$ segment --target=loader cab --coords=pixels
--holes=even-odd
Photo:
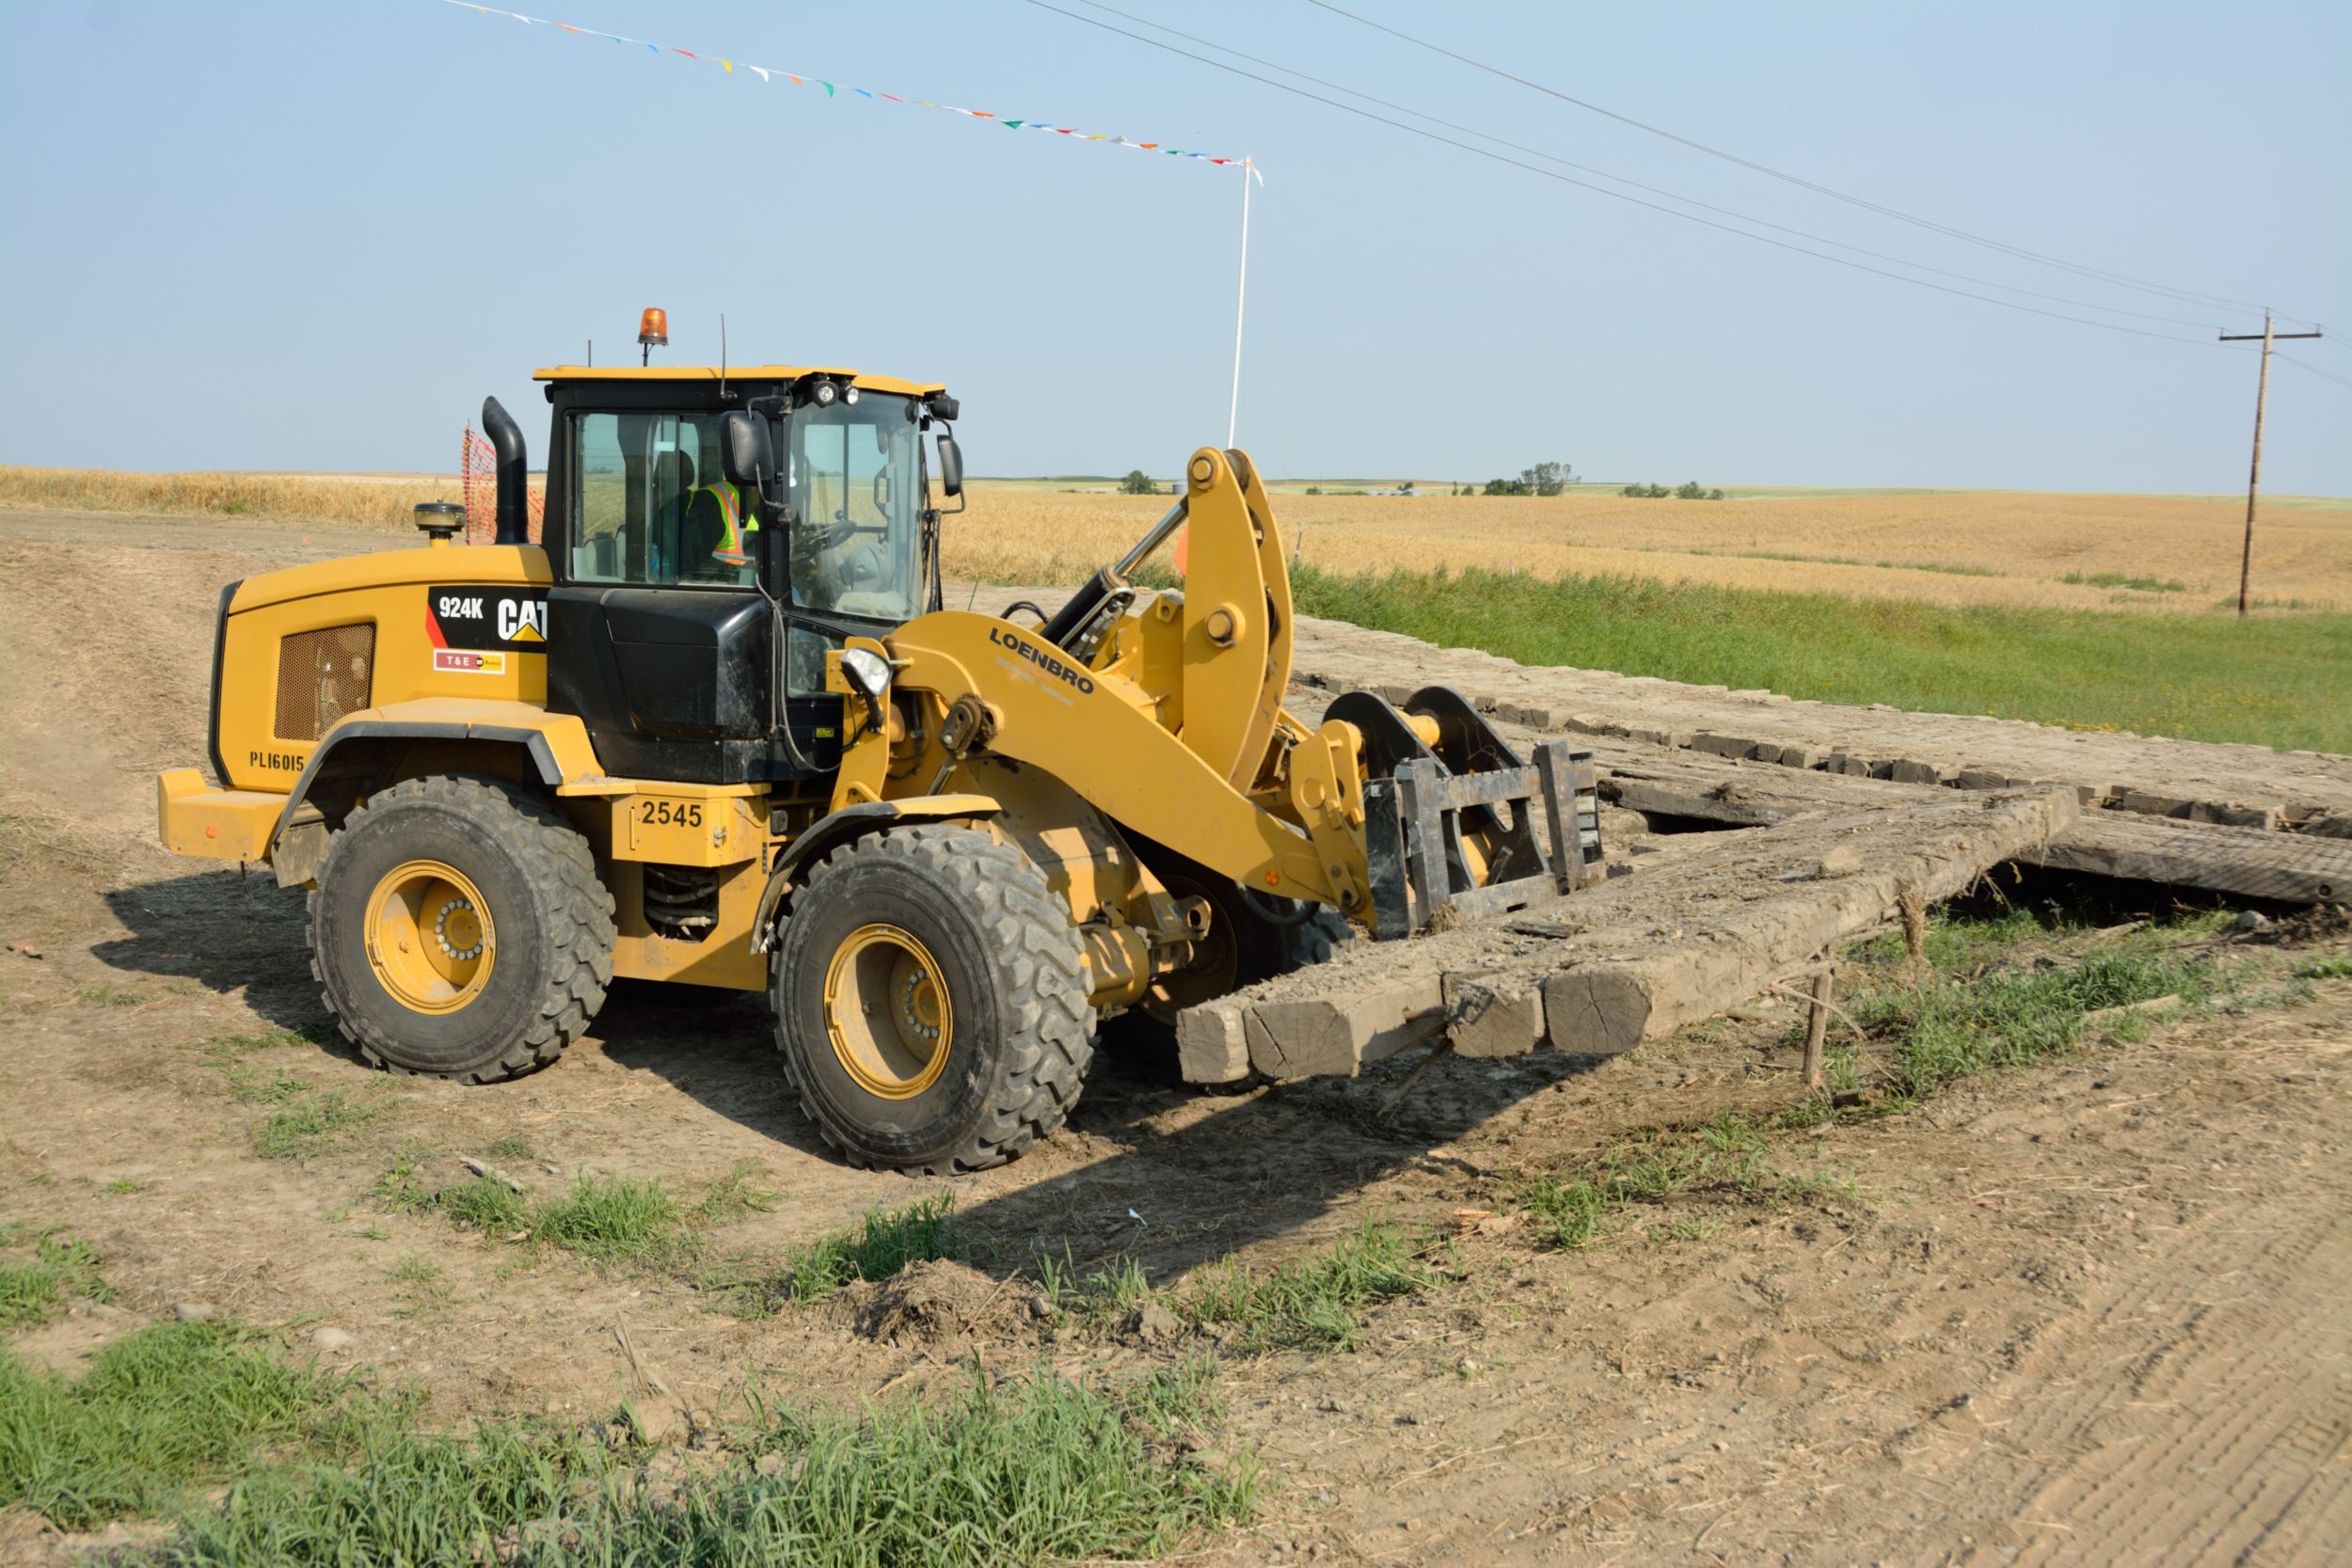
[[[767,366],[718,369],[542,370],[552,409],[545,534],[554,582],[548,600],[548,708],[581,718],[608,771],[706,784],[787,783],[827,775],[838,765],[840,698],[824,693],[824,654],[851,635],[876,636],[938,606],[937,513],[930,500],[924,438],[939,412],[953,413],[941,388],[835,370]],[[762,484],[748,473],[729,474],[726,454],[728,417],[757,420],[772,460]]]

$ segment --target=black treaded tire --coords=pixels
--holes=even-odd
[[[585,1028],[602,1004],[613,975],[614,902],[599,878],[588,841],[539,797],[508,781],[470,775],[438,775],[403,781],[374,794],[332,834],[307,905],[311,971],[329,1014],[368,1061],[394,1071],[480,1084],[519,1076],[553,1061]],[[456,867],[479,888],[496,931],[496,960],[479,996],[452,1013],[429,1014],[410,1010],[385,989],[367,958],[365,927],[369,902],[379,879],[395,867],[423,857]]]
[[[1077,1101],[1093,1053],[1095,1015],[1089,1004],[1081,941],[1065,902],[1054,895],[1041,871],[1018,848],[967,825],[926,824],[869,833],[827,856],[795,895],[771,961],[771,990],[785,1075],[805,1111],[850,1163],[917,1175],[943,1176],[986,1168],[1013,1158],[1059,1126]],[[904,1100],[885,1099],[857,1084],[838,1059],[827,1029],[825,980],[833,958],[859,928],[879,922],[899,927],[922,942],[938,964],[955,1017],[944,1067],[930,1085]]]
[[[1356,930],[1338,911],[1320,906],[1303,923],[1282,928],[1282,974],[1330,960],[1336,952],[1357,940]]]
[[[1157,984],[1136,1010],[1159,1024],[1162,1039],[1171,1043],[1176,1013],[1189,1006],[1284,974],[1326,961],[1354,939],[1354,927],[1335,910],[1316,905],[1301,921],[1287,925],[1265,919],[1234,880],[1148,840],[1138,845],[1140,855],[1172,895],[1204,897],[1212,908],[1212,946],[1194,960],[1216,973],[1180,971]]]

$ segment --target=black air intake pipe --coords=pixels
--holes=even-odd
[[[496,453],[496,526],[494,543],[501,545],[526,545],[528,541],[528,478],[526,443],[520,428],[494,396],[483,404],[482,425]]]

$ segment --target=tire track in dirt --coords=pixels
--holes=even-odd
[[[2272,1193],[2251,1210],[2218,1203],[2036,1341],[1985,1403],[2019,1412],[2008,1420],[1948,1419],[1946,1433],[1970,1444],[1926,1479],[1951,1489],[1947,1524],[1976,1534],[1959,1562],[2016,1564],[2322,1563],[2352,1544],[2344,1528],[2352,1483],[2344,1462],[2352,1417],[2352,1228],[2337,1181],[2331,1202]]]

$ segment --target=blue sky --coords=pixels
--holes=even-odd
[[[628,353],[640,306],[668,309],[675,361],[716,359],[722,310],[735,357],[844,364],[946,380],[964,400],[963,444],[977,473],[1174,470],[1186,451],[1224,436],[1233,320],[1238,174],[778,82],[480,16],[433,0],[219,5],[59,2],[0,11],[0,461],[160,468],[447,469],[461,422],[493,391],[544,441],[532,366]],[[1258,159],[1240,439],[1275,474],[1481,478],[1557,457],[1599,479],[2223,491],[2243,487],[2255,366],[2244,351],[2134,337],[1943,295],[1719,232],[1397,132],[1014,0],[826,5],[541,0],[514,8],[899,94]],[[2318,4],[1863,4],[1426,5],[1349,0],[1348,8],[1716,147],[1951,225],[2098,268],[2352,326],[2352,6]],[[1119,8],[1539,150],[1835,240],[1983,278],[2198,324],[2100,318],[2200,341],[2260,316],[2133,293],[1876,217],[1470,70],[1298,1],[1113,0]],[[2265,488],[2352,495],[2352,389],[2281,363],[2273,371]],[[2352,381],[2352,341],[2291,345],[2297,357]]]

